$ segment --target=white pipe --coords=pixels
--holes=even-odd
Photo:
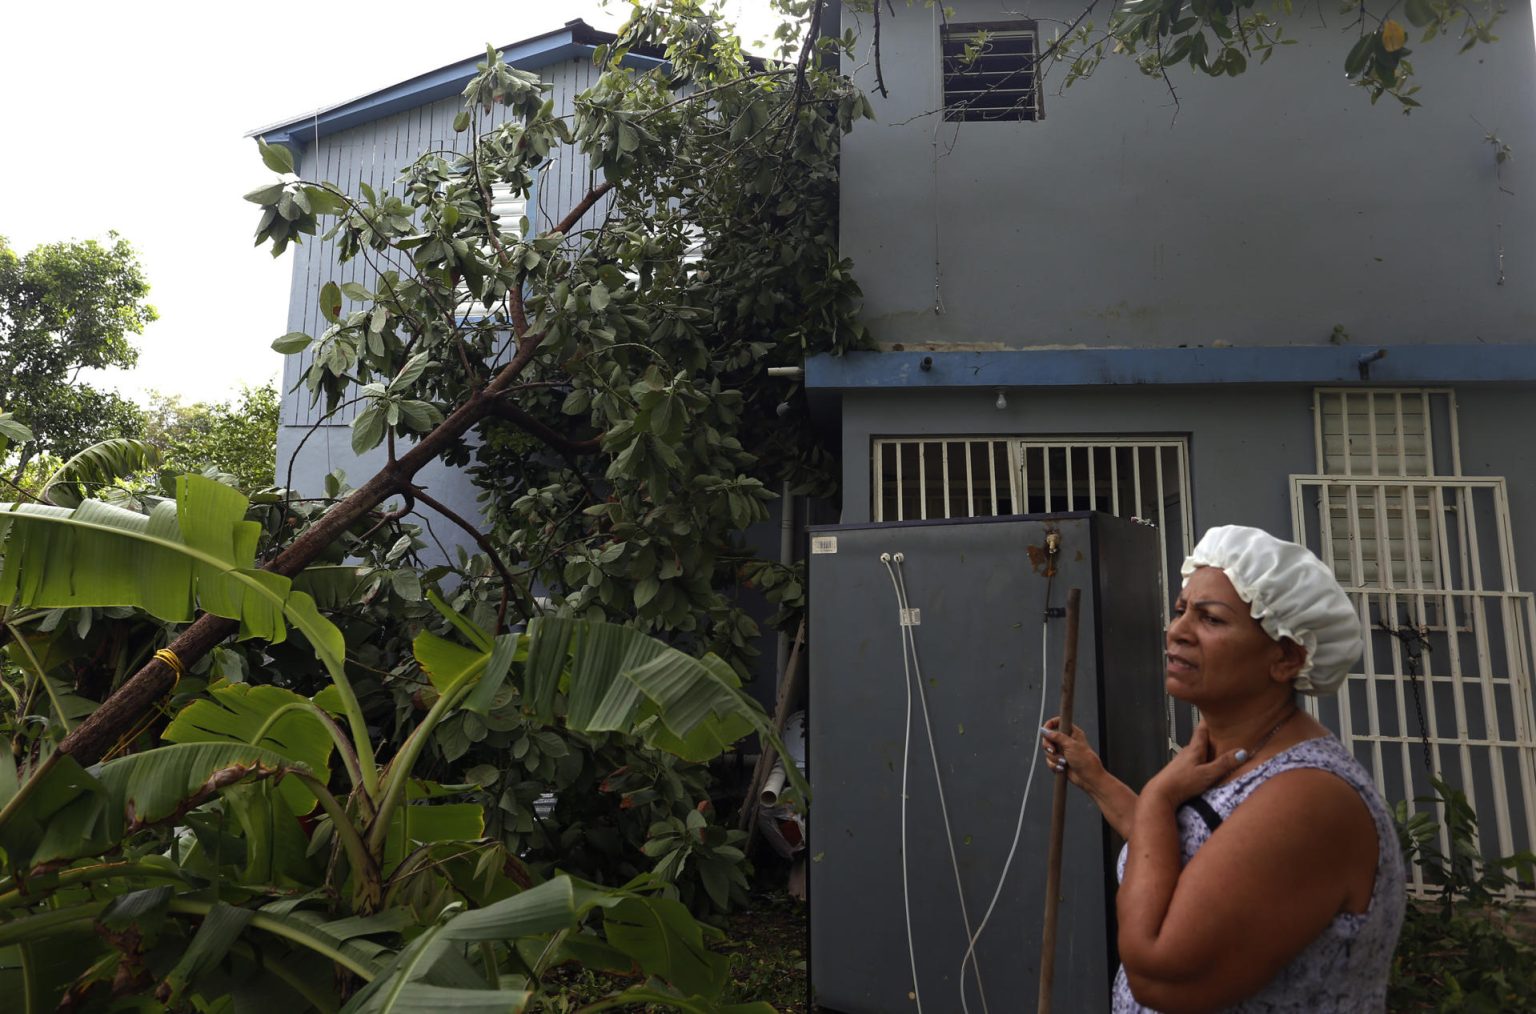
[[[764,784],[760,797],[760,803],[764,806],[773,806],[777,804],[779,795],[783,788],[786,778],[783,761],[779,760],[775,764]]]
[[[799,366],[780,366],[776,367],[768,367],[766,372],[769,377],[796,378],[804,376],[804,368]]]

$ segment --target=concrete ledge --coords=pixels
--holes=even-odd
[[[857,352],[838,357],[822,354],[806,361],[805,387],[809,390],[843,390],[888,388],[941,389],[984,387],[1010,388],[1124,385],[1278,384],[1362,384],[1516,383],[1536,381],[1536,345],[1284,346],[1236,348],[1131,348],[1053,349],[976,352],[911,351],[891,352]]]

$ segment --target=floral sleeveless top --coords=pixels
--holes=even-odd
[[[1372,815],[1380,845],[1374,888],[1365,913],[1340,913],[1324,931],[1256,994],[1225,1010],[1239,1014],[1350,1014],[1384,1010],[1389,972],[1406,905],[1405,874],[1393,820],[1367,772],[1338,740],[1330,736],[1304,741],[1280,753],[1228,783],[1214,787],[1198,797],[1221,819],[1227,818],[1259,785],[1282,772],[1299,769],[1322,769],[1336,775],[1356,790]],[[1182,806],[1177,812],[1183,861],[1186,866],[1213,831],[1207,817],[1201,817],[1199,804]],[[1117,1014],[1155,1014],[1135,1001],[1122,966],[1113,986],[1113,1011]],[[1128,850],[1121,849],[1117,875],[1123,880]]]

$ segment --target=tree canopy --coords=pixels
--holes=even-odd
[[[156,392],[151,397],[141,438],[160,452],[160,470],[174,474],[201,473],[209,468],[231,477],[239,489],[253,491],[274,485],[279,399],[274,383],[256,387],[245,386],[238,397],[222,402],[188,401]]]
[[[119,396],[80,382],[82,370],[133,366],[138,356],[130,340],[159,315],[147,301],[149,286],[131,244],[113,232],[106,244],[92,240],[46,244],[20,255],[0,236],[0,405],[31,429],[36,439],[21,452],[18,476],[28,457],[42,452],[66,459],[93,442],[113,436],[134,436],[138,427],[134,405]]]

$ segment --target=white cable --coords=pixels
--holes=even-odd
[[[904,670],[907,666],[907,652],[911,654],[911,675],[915,676],[921,710],[928,741],[943,825],[967,938],[971,943],[962,961],[959,986],[962,1011],[969,1014],[965,993],[964,968],[968,961],[972,966],[983,1011],[988,1010],[978,961],[974,953],[974,940],[964,895],[964,891],[954,844],[954,837],[949,819],[935,740],[926,701],[926,695],[910,619],[911,614],[904,581],[903,554],[897,553],[894,558],[897,565],[893,577],[896,588],[902,623]],[[906,859],[905,850],[903,854],[904,874]]]
[[[900,846],[903,902],[914,998],[917,1014],[921,1014],[922,1009],[913,940],[908,879],[907,844],[906,840],[907,824],[906,814],[912,703],[911,681],[905,637],[902,641],[902,654],[906,700],[906,717],[904,728],[902,755],[902,779],[900,799]],[[897,588],[895,575],[891,565],[891,553],[881,553],[880,560],[887,570],[895,592]],[[898,608],[901,599],[897,591]]]
[[[993,896],[969,944],[961,965],[962,992],[965,961],[969,959],[974,963],[974,949],[992,914],[1003,890],[1009,870],[1019,844],[1032,782],[1041,750],[1031,750],[1031,761],[1021,801],[1016,829]],[[1047,643],[1048,621],[1043,620],[1041,640],[1042,654],[1040,708],[1036,723],[1036,729],[1043,727],[1046,704],[1047,666]]]

